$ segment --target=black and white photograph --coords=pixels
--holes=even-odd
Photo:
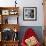
[[[24,7],[23,10],[23,20],[31,20],[32,21],[37,19],[37,8],[35,7]]]

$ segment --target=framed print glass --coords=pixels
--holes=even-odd
[[[23,20],[28,21],[36,21],[37,19],[37,8],[35,7],[24,7],[23,10]]]
[[[2,15],[9,15],[9,10],[2,10]]]
[[[9,14],[12,15],[16,15],[18,12],[17,11],[13,9],[14,10],[10,10]]]

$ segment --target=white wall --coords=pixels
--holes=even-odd
[[[17,4],[18,2],[17,6],[19,6],[19,16],[20,14],[19,18],[19,22],[20,26],[43,26],[44,23],[43,22],[44,17],[43,14],[43,9],[42,2],[44,1],[40,0],[17,0]],[[23,7],[37,7],[37,21],[24,21],[23,18]],[[2,7],[7,6],[5,7],[10,6],[15,6],[15,5],[14,1],[16,0],[0,0],[0,6]]]
[[[22,20],[20,22],[21,24],[19,25],[26,26],[24,25],[29,26],[43,26],[43,11],[42,0],[31,0],[33,1],[29,0],[26,0],[22,1],[21,5],[24,6],[20,8],[21,12],[20,10],[20,16],[21,16],[19,20]],[[22,17],[23,13],[23,7],[37,7],[37,21],[23,21],[23,15]]]

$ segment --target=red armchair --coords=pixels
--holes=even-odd
[[[30,29],[27,29],[23,38],[22,39],[21,46],[33,46],[41,46],[40,42],[37,40],[37,36],[35,32],[34,33],[33,29],[29,28]],[[31,42],[28,41],[31,41],[32,41],[32,45],[31,44]],[[33,45],[33,44],[35,41],[35,44]],[[31,45],[27,45],[28,43]],[[34,40],[33,42],[32,40],[34,39]],[[30,39],[31,40],[29,40],[29,39]]]

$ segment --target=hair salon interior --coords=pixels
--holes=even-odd
[[[46,46],[46,0],[0,0],[0,46]]]

